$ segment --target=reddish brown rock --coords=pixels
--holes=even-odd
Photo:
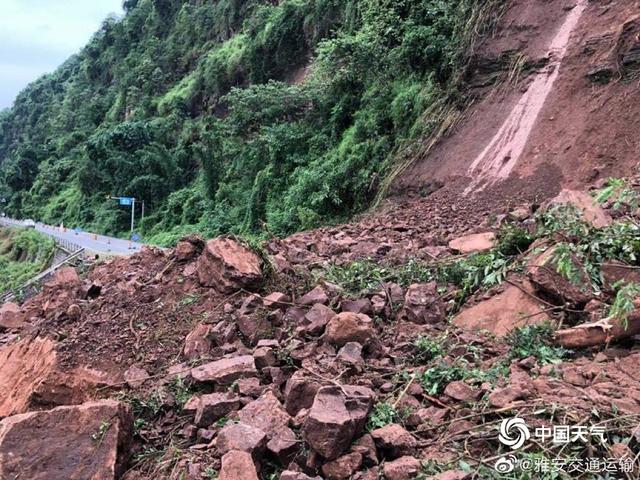
[[[56,271],[55,275],[51,281],[47,283],[47,288],[67,288],[79,286],[81,282],[77,272],[74,267],[63,267]]]
[[[617,261],[613,260],[604,262],[601,266],[601,271],[604,282],[604,288],[610,291],[613,290],[613,286],[616,284],[629,284],[631,283],[640,284],[640,268]]]
[[[345,300],[341,302],[340,307],[341,311],[362,314],[370,315],[373,311],[372,304],[370,300],[366,298],[354,300]]]
[[[257,286],[263,281],[262,268],[262,262],[259,256],[238,242],[229,238],[218,238],[208,242],[202,254],[198,260],[198,277],[201,285],[207,287],[213,287],[222,293],[231,293],[242,288],[252,288]]]
[[[321,286],[318,286],[306,294],[301,297],[298,302],[301,305],[306,306],[310,306],[316,304],[326,304],[330,301],[325,291]]]
[[[405,456],[396,460],[385,463],[383,470],[386,480],[410,480],[415,478],[421,471],[421,463],[413,457],[409,456]]]
[[[197,235],[191,235],[182,239],[178,242],[174,251],[174,256],[177,262],[187,262],[192,260],[200,254],[204,248],[205,242],[203,238]]]
[[[471,476],[467,473],[460,470],[449,470],[428,478],[431,480],[465,480]]]
[[[19,305],[10,302],[3,304],[0,308],[0,332],[4,329],[11,330],[20,328],[24,325],[24,321],[21,314]]]
[[[149,379],[149,375],[147,371],[141,368],[134,365],[130,367],[126,370],[124,374],[124,378],[127,384],[131,388],[139,388],[143,385],[145,381]]]
[[[455,400],[463,402],[471,402],[477,399],[478,392],[465,382],[461,381],[456,381],[449,383],[445,389],[444,393],[448,396]]]
[[[124,404],[111,400],[105,400],[81,405],[59,407],[52,410],[32,412],[8,417],[0,422],[0,478],[13,478],[60,480],[115,479],[125,471],[129,453],[129,445],[132,429],[132,415]]]
[[[372,392],[362,389],[330,386],[321,388],[316,395],[303,428],[303,436],[313,450],[329,460],[333,460],[339,457],[347,449],[354,437],[361,432],[372,404]]]
[[[451,241],[448,246],[452,250],[462,254],[476,253],[490,250],[495,247],[496,237],[493,232],[486,232],[484,233],[472,234],[461,237]]]
[[[267,450],[283,465],[289,465],[293,460],[296,454],[298,453],[300,444],[293,430],[287,427],[282,427],[275,430],[271,433],[271,438],[267,444]]]
[[[346,480],[351,478],[358,470],[362,464],[362,455],[358,453],[350,453],[323,465],[322,470],[324,477],[328,480]]]
[[[403,309],[399,316],[411,322],[419,324],[432,324],[439,323],[445,320],[445,308],[444,303],[437,291],[437,284],[434,282],[423,284],[414,284],[409,287],[406,294]]]
[[[253,354],[254,359],[257,370],[261,370],[267,367],[275,366],[278,362],[276,355],[273,349],[268,347],[260,347],[255,350]]]
[[[396,458],[402,455],[411,453],[416,444],[415,440],[411,434],[404,428],[400,425],[396,424],[392,424],[372,431],[371,434],[377,447],[383,452],[386,458]]]
[[[223,455],[231,451],[242,451],[250,454],[256,461],[260,460],[265,450],[267,442],[267,436],[263,431],[243,423],[231,423],[224,426],[220,431],[215,441],[219,453]]]
[[[576,277],[570,280],[557,271],[556,247],[551,247],[542,253],[533,257],[527,265],[527,273],[528,277],[535,288],[549,298],[559,304],[568,303],[575,306],[584,306],[592,298],[590,277],[575,254],[570,260]]]
[[[291,421],[291,417],[285,410],[280,402],[271,391],[268,391],[256,400],[252,402],[239,411],[238,415],[241,422],[259,429],[267,434],[271,438],[276,431],[288,426]]]
[[[212,345],[209,337],[211,333],[211,326],[203,323],[200,323],[189,333],[185,339],[185,343],[183,353],[187,359],[192,360],[200,358],[208,354],[211,349]]]
[[[291,302],[291,298],[287,295],[283,293],[279,292],[274,292],[264,297],[263,302],[265,307],[270,308],[286,309]]]
[[[219,478],[219,480],[259,480],[254,462],[250,454],[239,451],[231,451],[223,456],[221,462],[221,468]]]
[[[325,338],[328,342],[341,347],[350,342],[355,342],[366,345],[375,334],[371,318],[363,314],[357,314],[349,312],[344,312],[336,315],[331,319],[327,325],[325,333]]]
[[[317,303],[305,314],[302,320],[298,324],[296,331],[298,334],[314,336],[318,336],[322,334],[329,321],[335,316],[335,312],[330,308],[322,304]]]
[[[287,470],[281,473],[279,480],[324,480],[320,477],[311,477],[305,474],[298,472]]]
[[[581,214],[583,219],[596,228],[603,228],[611,225],[612,219],[597,202],[596,200],[587,193],[579,191],[568,190],[564,189],[549,203],[552,205],[571,205],[577,209]]]
[[[338,353],[336,358],[340,361],[352,365],[360,365],[364,363],[362,355],[362,347],[359,343],[353,342],[349,342],[342,347]]]
[[[218,420],[226,416],[230,413],[239,409],[241,404],[240,398],[228,393],[213,393],[203,395],[199,397],[195,418],[195,424],[199,427],[208,427]]]
[[[495,389],[488,397],[489,404],[497,408],[503,408],[508,406],[519,400],[524,400],[530,397],[531,393],[530,389],[525,388],[521,385],[508,385],[507,387]]]
[[[222,385],[229,385],[238,379],[257,376],[254,360],[252,356],[247,355],[223,359],[205,364],[201,366],[191,369],[191,374],[193,379],[199,382],[210,382]]]
[[[546,305],[535,300],[534,290],[529,282],[522,282],[521,287],[509,286],[503,292],[462,311],[453,320],[454,324],[463,328],[477,330],[486,330],[497,336],[503,336],[516,328],[528,325],[550,322],[550,318],[545,312]]]
[[[363,459],[363,466],[368,467],[378,465],[379,461],[378,462],[377,449],[373,438],[370,434],[366,434],[361,437],[352,445],[351,450],[352,452],[356,452],[361,454]]]
[[[81,307],[77,304],[71,304],[67,309],[66,313],[67,317],[71,320],[77,320],[81,318],[82,312]]]
[[[297,370],[287,382],[285,389],[285,407],[287,412],[293,416],[297,415],[300,410],[311,408],[314,398],[321,385],[315,378],[308,375],[302,370]]]

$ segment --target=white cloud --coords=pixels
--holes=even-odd
[[[121,13],[121,0],[0,0],[1,13],[0,18],[0,108],[8,107],[21,89],[44,73],[51,72],[67,58],[81,49],[110,13]]]

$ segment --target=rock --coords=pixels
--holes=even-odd
[[[322,470],[323,474],[327,480],[349,480],[358,470],[362,463],[362,455],[358,453],[350,453],[330,462],[327,463],[322,466]]]
[[[396,458],[402,455],[411,453],[416,444],[412,435],[404,428],[400,425],[396,424],[392,424],[372,431],[371,434],[377,447],[384,453],[386,458]]]
[[[413,457],[409,456],[405,456],[393,461],[385,463],[383,470],[386,480],[410,480],[415,478],[421,471],[421,463]]]
[[[174,256],[177,262],[187,262],[192,260],[200,254],[204,248],[205,242],[203,238],[197,235],[191,235],[182,239],[178,242],[174,251]]]
[[[140,388],[144,383],[150,377],[147,371],[141,368],[134,365],[130,367],[125,371],[124,375],[124,379],[129,387],[133,389]]]
[[[275,353],[272,348],[264,347],[260,347],[255,350],[253,354],[254,359],[257,370],[261,370],[264,368],[277,365],[278,361]]]
[[[219,480],[259,480],[254,462],[250,454],[239,451],[232,451],[222,456]]]
[[[343,312],[334,316],[327,325],[325,333],[325,337],[326,341],[341,347],[350,342],[357,342],[365,346],[375,334],[371,318],[363,314],[357,314],[349,312]]]
[[[445,320],[445,308],[444,303],[437,291],[437,284],[434,282],[423,284],[414,284],[409,287],[405,296],[403,309],[400,313],[400,317],[417,324],[432,324],[439,323]]]
[[[346,300],[342,301],[340,305],[341,311],[345,312],[349,312],[361,314],[365,314],[369,315],[373,312],[372,304],[370,300],[366,298],[354,300]]]
[[[229,393],[213,393],[200,396],[195,417],[195,424],[199,427],[208,427],[218,420],[226,416],[233,411],[237,411],[240,407],[241,403],[239,398]]]
[[[337,358],[338,360],[348,364],[356,365],[360,365],[364,363],[362,356],[362,345],[356,342],[349,342],[342,347],[338,353]]]
[[[287,295],[283,293],[279,292],[274,292],[263,298],[263,303],[266,308],[286,309],[291,302],[291,298]]]
[[[601,271],[604,282],[604,288],[609,291],[612,291],[615,284],[628,284],[633,283],[640,284],[640,269],[615,260],[608,261],[605,261],[601,266]]]
[[[572,268],[575,272],[575,279],[571,280],[568,279],[557,271],[556,248],[551,247],[542,253],[533,257],[529,262],[527,266],[527,273],[528,277],[537,290],[543,293],[548,297],[559,304],[569,303],[573,306],[584,306],[592,298],[590,281],[589,276],[577,257],[574,254],[569,261],[572,263]]]
[[[582,215],[582,219],[589,223],[596,228],[603,228],[612,225],[612,219],[597,202],[596,200],[587,193],[579,191],[567,190],[565,189],[560,192],[557,197],[550,201],[550,205],[573,205]]]
[[[209,337],[211,333],[211,326],[200,322],[186,337],[183,352],[184,355],[187,359],[192,360],[200,358],[207,355],[210,352],[212,345]]]
[[[370,434],[366,434],[361,437],[352,445],[351,450],[352,452],[356,452],[361,454],[363,459],[363,464],[365,467],[369,467],[377,465],[379,463],[378,459],[376,446],[373,438]]]
[[[272,438],[267,442],[267,450],[283,465],[289,465],[293,460],[299,449],[299,443],[293,430],[287,427],[282,427],[270,433]]]
[[[304,306],[308,306],[316,304],[326,304],[330,301],[325,291],[321,286],[317,286],[312,290],[301,297],[298,302],[299,304]]]
[[[503,408],[508,406],[519,400],[525,400],[530,397],[531,391],[516,384],[507,386],[507,387],[495,389],[488,397],[489,404],[497,408]]]
[[[445,389],[444,394],[458,401],[465,402],[471,402],[476,400],[478,396],[478,392],[465,382],[463,381],[456,381],[449,383]]]
[[[80,319],[82,314],[82,310],[78,304],[71,304],[67,309],[66,314],[69,319],[74,321]]]
[[[463,310],[453,319],[453,323],[462,328],[477,330],[486,330],[497,336],[503,336],[516,328],[528,325],[550,322],[550,318],[544,311],[547,306],[535,300],[534,288],[527,280],[521,283],[523,289],[532,295],[527,295],[518,287],[510,285],[503,292],[477,304]]]
[[[133,422],[132,415],[127,406],[111,399],[74,406],[65,406],[46,411],[38,411],[11,416],[0,421],[0,478],[13,478],[58,480],[115,479],[124,473],[127,465]]]
[[[318,390],[313,403],[303,427],[303,436],[312,449],[328,460],[334,460],[344,453],[353,440],[362,430],[373,399],[373,393],[364,389],[329,386]]]
[[[494,232],[487,232],[483,233],[473,234],[460,237],[448,243],[450,249],[459,253],[464,254],[476,253],[491,250],[496,245],[496,237]]]
[[[200,284],[206,287],[213,287],[222,293],[231,293],[242,288],[250,289],[258,286],[263,281],[262,262],[258,255],[233,239],[227,238],[216,238],[207,243],[202,255],[198,259],[197,271]]]
[[[289,470],[286,470],[281,473],[279,480],[324,480],[320,477],[311,477],[302,473]]]
[[[249,377],[251,378],[240,379],[236,381],[237,388],[240,395],[256,398],[260,396],[264,391],[265,387],[260,384],[260,380],[255,377]]]
[[[270,439],[274,434],[283,427],[287,427],[291,421],[291,417],[285,410],[280,402],[271,391],[268,391],[256,400],[252,402],[239,411],[238,415],[241,422],[259,429],[265,432]]]
[[[264,307],[263,299],[257,295],[249,295],[243,302],[236,319],[236,324],[240,332],[246,340],[249,345],[255,345],[258,340],[266,338],[272,333],[272,327],[271,323],[267,317]]]
[[[250,454],[256,462],[262,458],[267,442],[267,436],[263,431],[243,423],[231,423],[224,426],[220,431],[215,441],[219,454],[223,455],[231,451],[242,451]]]
[[[308,409],[312,406],[315,396],[321,385],[315,378],[305,374],[304,370],[297,370],[287,382],[285,389],[285,407],[287,412],[293,416],[297,415],[300,410],[304,409]]]
[[[52,288],[69,288],[79,286],[81,282],[77,272],[74,267],[64,267],[57,270],[52,280],[47,283],[47,287]]]
[[[304,335],[317,336],[321,335],[329,321],[335,316],[335,312],[330,308],[322,304],[317,303],[306,313],[296,329],[296,333]]]
[[[222,385],[230,385],[237,379],[258,376],[253,357],[248,355],[230,358],[226,358],[205,364],[201,366],[191,369],[191,374],[194,379],[199,382],[210,382]]]
[[[459,470],[449,470],[428,478],[431,480],[464,480],[469,478],[469,474],[463,471]]]
[[[0,308],[0,332],[4,329],[11,330],[20,328],[24,325],[24,321],[21,314],[19,305],[10,302],[3,304]]]

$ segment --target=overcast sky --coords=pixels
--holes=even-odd
[[[0,110],[11,106],[15,97],[26,85],[45,73],[51,72],[71,55],[79,51],[110,13],[121,13],[121,0],[0,0]]]

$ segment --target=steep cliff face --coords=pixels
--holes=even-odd
[[[435,178],[468,177],[467,194],[502,183],[509,177],[539,186],[542,192],[549,191],[549,171],[554,172],[556,186],[552,193],[561,185],[579,187],[604,178],[629,174],[637,167],[640,150],[638,131],[640,127],[640,104],[633,100],[639,94],[640,60],[640,32],[639,3],[635,1],[570,2],[560,0],[547,2],[510,2],[496,34],[482,42],[469,72],[470,84],[475,85],[476,101],[465,113],[463,118],[437,146],[419,156],[398,182],[397,192],[407,187],[417,187]],[[508,191],[516,194],[517,187]]]

